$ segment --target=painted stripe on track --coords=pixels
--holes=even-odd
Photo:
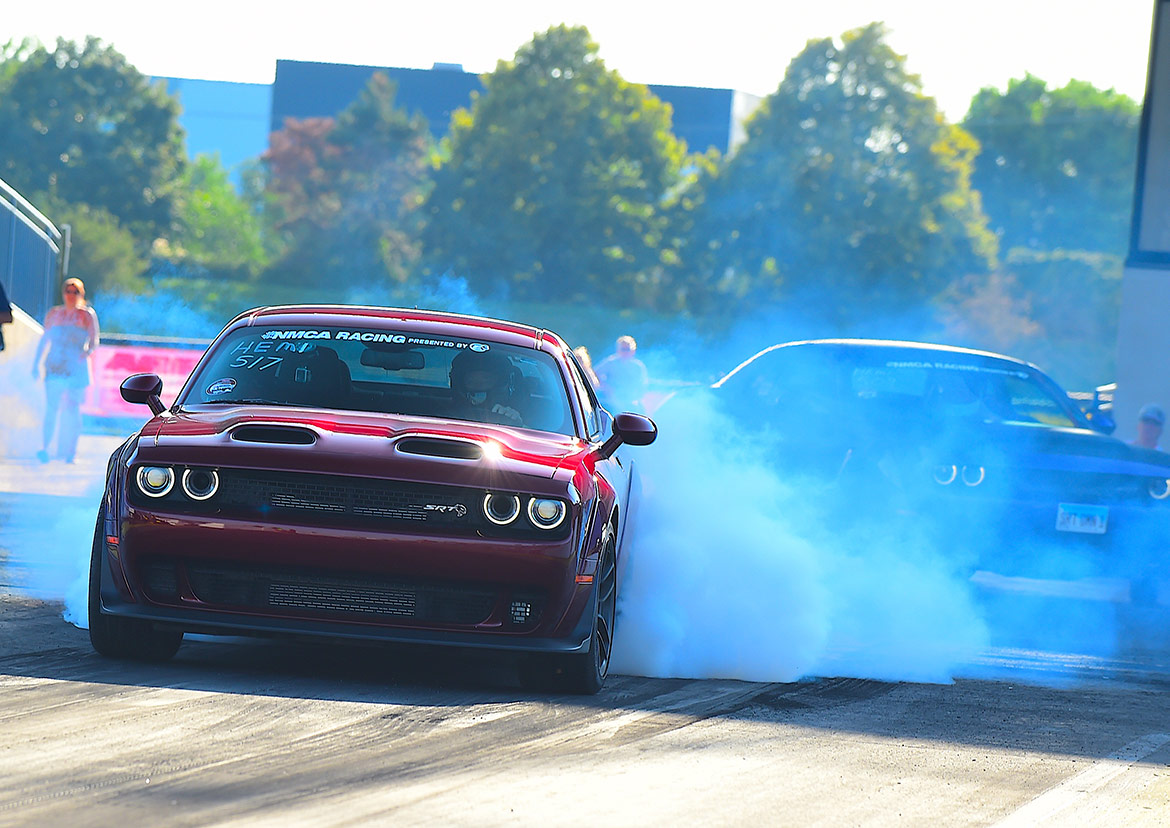
[[[1085,770],[1065,780],[995,824],[996,828],[1014,828],[1018,826],[1036,826],[1075,806],[1082,806],[1096,792],[1137,763],[1170,742],[1170,734],[1149,734],[1126,745],[1115,753],[1101,759]]]

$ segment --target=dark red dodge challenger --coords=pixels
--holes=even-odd
[[[216,338],[169,409],[160,402],[161,382],[155,375],[134,375],[121,385],[124,399],[149,405],[154,416],[111,456],[92,552],[89,613],[91,644],[104,656],[162,660],[175,654],[185,633],[338,637],[520,651],[526,677],[550,679],[575,692],[597,692],[609,669],[623,541],[637,487],[632,463],[621,446],[652,443],[657,428],[646,416],[606,413],[565,341],[547,331],[515,323],[436,312],[334,306],[265,308],[241,314]]]

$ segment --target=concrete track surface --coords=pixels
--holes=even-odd
[[[248,640],[188,639],[173,662],[155,666],[106,660],[91,652],[86,632],[64,622],[59,602],[32,598],[17,582],[21,563],[4,554],[3,514],[0,510],[0,617],[0,825],[564,825],[1170,825],[1170,656],[1163,650],[1136,650],[1107,658],[999,646],[971,670],[998,678],[931,685],[829,677],[793,683],[669,680],[615,676],[596,697],[549,696],[522,690],[507,660],[461,653]],[[28,492],[30,474],[0,469],[0,507],[46,510],[83,496],[70,488],[68,470],[36,492]]]

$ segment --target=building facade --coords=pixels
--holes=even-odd
[[[383,72],[397,85],[396,104],[409,112],[422,114],[437,139],[446,135],[452,113],[471,104],[473,93],[484,91],[480,77],[453,64],[437,64],[431,69],[420,69],[278,60],[273,84],[255,84],[159,77],[182,104],[180,122],[186,132],[189,155],[217,154],[238,185],[242,164],[259,157],[267,149],[270,133],[281,129],[288,118],[335,117],[356,99],[375,72]],[[743,124],[761,101],[759,97],[728,89],[650,85],[650,91],[672,107],[674,132],[692,151],[703,152],[712,147],[725,154],[744,139]]]

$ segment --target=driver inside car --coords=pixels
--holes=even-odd
[[[453,359],[449,376],[456,416],[464,419],[503,425],[524,426],[523,419],[517,407],[519,397],[516,387],[516,371],[507,357],[501,354],[486,352],[463,351]]]

